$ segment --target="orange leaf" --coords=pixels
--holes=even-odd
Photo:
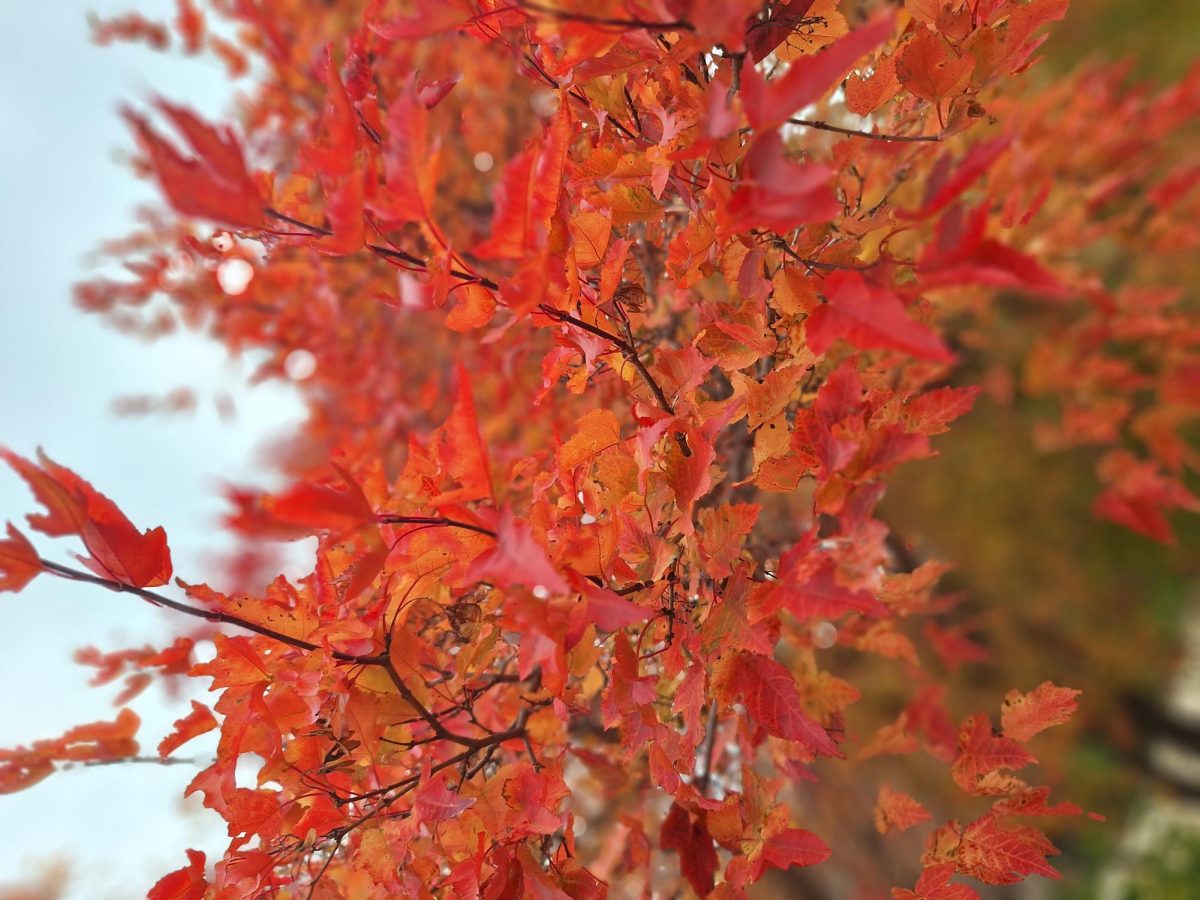
[[[174,730],[159,742],[158,751],[160,757],[166,757],[180,746],[193,738],[212,730],[216,728],[218,724],[210,709],[205,705],[193,700],[191,703],[192,709],[190,713],[174,722]]]
[[[0,540],[0,591],[20,591],[43,569],[37,551],[25,536],[9,522],[7,528],[8,539]]]
[[[944,863],[925,868],[916,885],[914,890],[894,888],[892,892],[894,900],[978,900],[979,894],[968,886],[950,883],[950,879],[955,873],[954,863]]]
[[[974,60],[969,56],[957,57],[946,41],[936,32],[928,28],[920,28],[910,42],[900,51],[896,63],[896,72],[899,82],[913,94],[934,104],[964,88],[974,67]]]
[[[1026,742],[1039,732],[1067,721],[1078,707],[1075,699],[1081,692],[1077,690],[1056,686],[1048,680],[1026,695],[1014,690],[1006,695],[1001,710],[1001,724],[1005,736],[1021,742]]]
[[[793,675],[776,660],[763,655],[739,651],[732,656],[726,678],[726,694],[743,702],[752,718],[774,736],[801,743],[809,752],[827,756],[842,756],[825,729],[803,711]]]
[[[824,354],[838,337],[862,349],[883,348],[901,350],[917,357],[940,361],[952,360],[952,354],[931,329],[911,319],[899,297],[888,289],[870,285],[858,272],[836,272],[826,280],[824,289],[829,301],[811,314],[806,324],[806,335],[809,347],[815,353]]]
[[[164,876],[151,888],[147,896],[147,900],[203,900],[208,884],[204,876],[206,856],[203,852],[187,849],[189,864]]]
[[[217,130],[187,109],[159,99],[156,104],[169,118],[198,157],[186,157],[153,130],[145,118],[128,109],[124,111],[125,118],[132,125],[169,202],[180,213],[225,223],[237,227],[257,228],[263,226],[265,202],[257,185],[246,169],[240,145],[231,129]]]
[[[845,88],[847,108],[856,115],[867,116],[896,96],[901,87],[896,74],[896,56],[892,55],[878,60],[871,75],[853,75],[847,80]]]
[[[99,575],[136,587],[156,586],[167,582],[173,572],[164,530],[160,527],[140,533],[111,500],[96,490],[72,471],[55,463],[39,451],[39,466],[5,449],[0,449],[0,454],[26,481],[37,498],[48,510],[48,514],[32,514],[27,517],[31,527],[50,536],[79,535],[93,557],[84,563]]]
[[[875,809],[875,825],[880,834],[886,834],[892,830],[903,832],[931,818],[931,814],[917,801],[906,793],[894,790],[886,785],[880,787]]]

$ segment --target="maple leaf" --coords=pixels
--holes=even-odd
[[[510,510],[505,510],[498,519],[495,546],[477,557],[466,574],[467,580],[486,581],[499,586],[522,585],[535,590],[540,589],[551,594],[562,594],[569,590],[569,583],[550,563],[542,546],[538,543],[530,526],[514,518]]]
[[[773,868],[785,869],[795,866],[800,867],[817,864],[829,858],[831,850],[817,835],[803,829],[793,828],[785,828],[763,841],[762,858]]]
[[[973,792],[977,790],[983,777],[1000,769],[1017,770],[1037,761],[1020,743],[1010,737],[993,735],[991,723],[986,716],[977,715],[967,718],[958,734],[958,752],[952,767],[952,774],[956,783],[966,790]]]
[[[237,227],[258,228],[263,226],[265,202],[258,186],[247,170],[240,145],[231,129],[216,129],[187,109],[160,98],[155,103],[183,136],[196,156],[187,158],[155,131],[144,117],[126,108],[123,115],[133,128],[170,203],[181,214],[209,219]]]
[[[808,318],[805,331],[809,348],[816,354],[824,354],[837,338],[841,338],[862,349],[896,349],[924,359],[947,361],[953,358],[951,352],[929,328],[911,319],[899,297],[889,290],[871,285],[857,272],[836,272],[825,281],[824,290],[829,302],[818,307]]]
[[[464,797],[455,791],[451,790],[448,784],[449,774],[443,772],[425,780],[417,790],[414,799],[414,808],[420,822],[438,822],[457,817],[476,803],[476,797]]]
[[[918,220],[930,218],[948,206],[983,176],[1010,146],[1013,140],[1010,134],[974,144],[964,156],[955,169],[946,176],[932,178],[926,189],[926,197],[920,208],[903,215],[907,218]],[[946,167],[940,167],[935,173],[941,176]]]
[[[160,741],[157,750],[160,757],[165,757],[169,755],[180,746],[193,738],[217,728],[218,724],[210,709],[205,705],[193,700],[191,704],[192,709],[190,713],[174,722],[173,731]]]
[[[43,570],[37,551],[25,536],[9,522],[7,528],[8,539],[0,540],[0,591],[20,591],[38,574]]]
[[[912,39],[902,48],[897,57],[896,70],[899,83],[918,97],[936,103],[965,88],[976,63],[970,55],[958,56],[945,39],[932,29],[923,27],[918,29]]]
[[[879,60],[870,75],[855,74],[848,79],[845,86],[846,102],[847,108],[856,115],[865,116],[869,115],[898,94],[901,88],[896,72],[896,58],[894,54]]]
[[[997,816],[989,814],[969,824],[963,829],[955,855],[957,871],[989,884],[1009,884],[1021,881],[1025,875],[1036,874],[1055,879],[1062,877],[1046,860],[1047,855],[1057,855],[1059,851],[1039,829],[1026,825],[1002,824]]]
[[[892,15],[881,15],[871,22],[852,31],[821,52],[792,60],[783,76],[768,82],[747,61],[743,70],[743,102],[750,125],[758,132],[765,134],[805,107],[817,101],[836,84],[856,60],[879,47],[895,30],[895,21]]]
[[[1066,722],[1077,709],[1076,697],[1082,692],[1073,689],[1058,687],[1047,681],[1025,695],[1014,689],[1005,696],[1001,710],[1001,725],[1004,736],[1022,742],[1026,742],[1043,730]]]
[[[979,894],[970,887],[949,882],[955,873],[955,863],[942,863],[924,868],[913,890],[893,888],[892,893],[894,900],[978,900]]]
[[[706,895],[713,889],[718,860],[713,840],[705,828],[702,821],[694,818],[677,803],[672,805],[663,822],[660,832],[660,846],[665,850],[674,850],[679,853],[681,870],[691,886],[701,897]]]
[[[465,367],[460,364],[456,368],[457,389],[454,406],[448,418],[435,433],[434,438],[443,470],[457,483],[458,487],[437,495],[432,501],[437,504],[456,503],[493,497],[493,493],[488,455],[479,426],[469,375]]]
[[[1107,486],[1095,500],[1092,510],[1096,516],[1115,522],[1162,543],[1174,544],[1174,536],[1163,510],[1173,508],[1200,512],[1200,500],[1178,481],[1162,473],[1160,467],[1152,461],[1138,461],[1129,451],[1113,450],[1104,456],[1098,465],[1098,473]]]
[[[746,45],[755,62],[760,62],[786,40],[804,20],[815,0],[787,0],[768,8],[770,15],[765,19],[752,15],[746,22]]]
[[[842,756],[824,728],[803,711],[793,676],[786,668],[775,660],[763,655],[737,651],[730,658],[724,680],[726,694],[743,702],[752,718],[774,736],[802,744],[808,752],[826,756]]]
[[[893,831],[903,832],[931,818],[931,814],[916,800],[904,792],[896,791],[886,784],[880,788],[875,807],[875,823],[877,831],[883,835]]]
[[[113,760],[136,755],[138,746],[135,736],[140,725],[140,718],[129,709],[122,709],[113,722],[100,721],[71,728],[58,738],[35,741],[30,747],[19,747],[13,750],[0,750],[0,794],[11,793],[30,787],[54,772],[56,762],[80,762],[96,760]]]
[[[0,449],[0,454],[27,483],[40,503],[46,507],[47,514],[32,514],[27,517],[31,527],[50,536],[79,535],[92,556],[83,560],[97,574],[134,587],[149,587],[166,583],[171,576],[172,566],[165,531],[160,527],[140,533],[111,500],[96,490],[72,471],[55,463],[39,450],[37,465],[5,449]]]
[[[746,157],[739,185],[728,205],[724,228],[731,233],[760,227],[785,233],[805,223],[822,221],[835,218],[841,208],[832,186],[833,170],[817,163],[797,164],[788,159],[781,138],[772,132],[758,138]]]
[[[187,866],[169,873],[154,884],[147,896],[147,900],[203,900],[208,886],[205,876],[206,853],[189,849],[186,851],[189,862]]]

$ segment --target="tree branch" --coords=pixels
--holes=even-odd
[[[939,135],[900,135],[870,132],[839,127],[819,120],[811,120],[796,118],[789,118],[787,123],[799,126],[855,137],[887,142],[940,142],[943,138]]]

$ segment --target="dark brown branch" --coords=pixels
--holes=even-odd
[[[107,579],[90,573],[64,566],[42,558],[38,561],[46,572],[69,580],[94,584],[116,592],[135,595],[154,605],[167,608],[183,614],[244,629],[300,650],[315,651],[324,649],[317,644],[287,635],[229,613],[192,606],[146,589],[134,587],[115,580]],[[345,653],[340,651],[329,651],[337,661],[362,665],[381,665],[384,658]]]
[[[181,757],[135,756],[127,756],[104,759],[85,760],[78,762],[66,762],[59,766],[59,770],[65,770],[77,765],[84,767],[92,767],[105,766],[129,763],[142,764],[151,764],[163,766],[188,765],[200,765],[201,761],[196,758]]]
[[[795,125],[816,129],[848,136],[887,142],[940,142],[943,138],[939,135],[900,135],[870,132],[839,127],[819,120],[810,120],[795,118],[789,118],[787,123]]]
[[[626,359],[633,365],[644,382],[654,396],[657,403],[668,414],[675,415],[673,405],[641,360],[636,348],[620,336],[542,303],[538,308],[546,315],[561,322],[573,325],[614,344]]]
[[[428,271],[428,262],[413,254],[377,244],[368,243],[364,246],[371,252],[386,259],[408,263],[415,269],[421,271]],[[263,211],[267,216],[290,224],[303,229],[313,236],[329,236],[334,233],[329,229],[293,218],[268,207]],[[499,286],[491,279],[451,267],[448,274],[467,283],[475,283],[495,291]]]
[[[439,516],[402,515],[398,514],[381,513],[376,516],[376,521],[382,524],[408,524],[457,528],[471,531],[494,538],[496,537],[496,531],[483,526]]]

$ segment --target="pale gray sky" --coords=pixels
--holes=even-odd
[[[135,204],[152,199],[152,186],[138,182],[115,159],[133,144],[115,109],[121,101],[144,101],[154,90],[213,116],[228,108],[234,89],[216,62],[157,54],[140,46],[92,47],[84,15],[90,8],[108,16],[136,5],[149,16],[172,17],[172,0],[57,0],[47,4],[0,0],[0,354],[0,443],[28,456],[39,446],[113,498],[139,527],[166,526],[178,574],[190,581],[205,581],[207,557],[223,547],[215,522],[222,509],[216,486],[222,480],[263,482],[255,449],[301,415],[295,395],[282,385],[245,389],[242,378],[251,365],[228,362],[221,348],[195,336],[180,336],[151,345],[113,333],[71,306],[70,285],[87,274],[83,258],[101,241],[127,232]],[[54,855],[66,858],[75,874],[71,898],[126,898],[143,895],[156,877],[185,863],[185,846],[220,853],[224,829],[214,816],[181,814],[180,796],[194,769],[130,766],[61,772],[25,792],[0,798],[0,886],[25,877]],[[167,642],[172,622],[160,612],[119,596],[42,577],[20,594],[0,594],[6,632],[0,663],[0,747],[55,736],[74,724],[113,717],[116,686],[95,689],[85,686],[89,672],[69,661],[73,648],[92,643],[105,650]],[[194,416],[119,418],[111,412],[113,398],[180,386],[197,388],[201,406]],[[131,704],[143,718],[143,748],[149,751],[189,705],[153,687]],[[0,519],[19,523],[35,507],[24,485],[5,468],[0,474]],[[218,388],[232,391],[241,415],[229,424],[219,421],[211,399]],[[43,554],[66,561],[76,545],[33,535]],[[215,743],[196,741],[180,753],[210,753]]]

